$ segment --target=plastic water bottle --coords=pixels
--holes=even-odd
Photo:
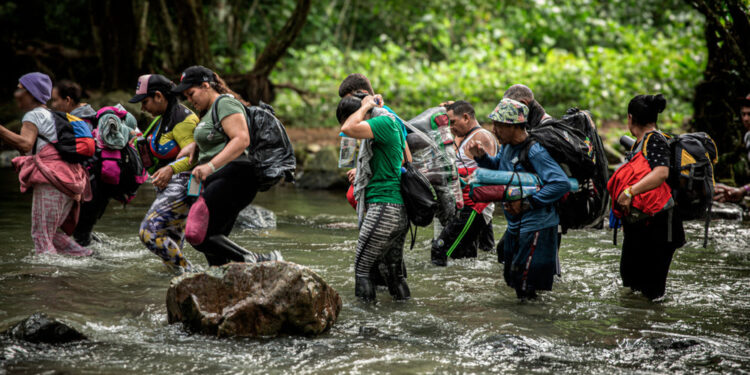
[[[338,166],[340,168],[351,168],[355,167],[356,163],[356,157],[355,159],[357,144],[357,139],[346,136],[343,132],[339,134],[341,135],[340,152]]]
[[[456,200],[456,206],[458,209],[462,209],[464,207],[463,194],[461,183],[459,179],[455,179],[452,183],[451,188],[453,192],[454,196]]]

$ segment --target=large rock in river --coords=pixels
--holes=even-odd
[[[272,211],[256,205],[251,204],[241,211],[234,225],[237,226],[248,229],[271,229],[276,228],[276,216]]]
[[[43,313],[36,313],[21,321],[2,333],[16,339],[37,343],[44,343],[55,344],[66,343],[75,341],[86,340],[86,336],[66,324],[51,318]]]
[[[296,184],[297,187],[305,189],[344,189],[348,188],[349,184],[346,177],[346,169],[338,168],[338,150],[334,147],[326,147],[313,154],[310,160],[305,163],[301,173],[298,177]]]
[[[281,333],[311,335],[326,332],[335,322],[343,304],[338,293],[318,275],[307,267],[284,261],[257,263],[231,263],[199,273],[187,273],[173,279],[167,293],[168,323],[182,322],[190,330],[222,337],[233,336],[269,336]]]

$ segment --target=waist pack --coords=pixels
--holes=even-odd
[[[50,111],[55,125],[57,141],[53,142],[40,134],[39,137],[53,145],[60,155],[63,160],[70,163],[84,163],[94,156],[96,149],[95,142],[88,124],[79,118],[68,113],[56,111]]]
[[[98,149],[94,165],[94,174],[98,175],[100,183],[111,185],[112,197],[116,200],[125,204],[131,201],[135,197],[138,187],[147,180],[148,175],[137,152],[131,145],[127,145],[120,150],[104,149]]]
[[[529,130],[529,137],[519,156],[519,163],[528,171],[535,171],[528,158],[529,148],[535,143],[540,143],[569,176],[579,181],[579,189],[575,192],[569,192],[556,204],[560,218],[560,224],[564,233],[569,229],[592,227],[601,228],[607,209],[609,197],[606,186],[609,177],[608,164],[603,145],[595,124],[588,113],[575,108],[566,110],[566,115],[559,120],[548,120],[543,122],[536,128]]]
[[[294,182],[294,173],[296,169],[296,162],[293,147],[283,125],[275,115],[272,107],[266,103],[260,102],[259,106],[245,106],[247,124],[250,137],[250,144],[246,151],[247,156],[253,167],[259,191],[266,191],[283,178],[288,182]],[[212,108],[212,120],[216,129],[224,135],[218,117],[217,106],[220,100],[229,95],[220,95],[214,102]]]

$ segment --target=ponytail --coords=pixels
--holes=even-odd
[[[666,100],[662,94],[658,94],[656,95],[636,95],[629,103],[628,108],[628,112],[632,117],[632,121],[634,125],[643,126],[652,123],[656,123],[658,119],[658,114],[664,111],[667,103]]]
[[[226,83],[218,74],[214,72],[213,75],[213,82],[209,83],[210,87],[220,94],[229,94],[246,106],[250,106],[250,103],[246,101],[238,94],[230,89]]]

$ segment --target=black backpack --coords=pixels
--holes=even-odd
[[[700,132],[677,135],[672,135],[660,132],[666,139],[671,155],[669,176],[667,182],[671,188],[677,214],[685,220],[705,219],[704,228],[704,240],[703,247],[707,247],[707,242],[715,184],[713,167],[717,162],[718,153],[716,145],[712,138],[706,133]]]
[[[529,137],[519,156],[519,163],[528,171],[535,171],[528,158],[529,148],[535,143],[540,143],[563,169],[569,177],[577,178],[580,190],[566,194],[557,204],[563,234],[569,229],[577,229],[587,227],[602,227],[604,217],[607,211],[609,197],[606,185],[609,177],[608,164],[602,141],[596,130],[596,126],[588,113],[575,108],[566,110],[566,115],[559,120],[546,120],[537,127],[529,130]]]
[[[438,209],[438,202],[434,191],[428,179],[417,169],[412,164],[407,162],[404,165],[406,172],[401,174],[401,192],[410,222],[417,226],[426,226],[431,223]]]
[[[257,184],[259,191],[267,191],[283,178],[288,182],[295,182],[294,173],[296,169],[296,160],[293,147],[283,125],[275,115],[273,108],[269,105],[261,101],[258,106],[245,106],[247,122],[250,138],[250,145],[245,152],[254,168],[257,179]],[[228,95],[220,95],[214,102],[212,108],[212,120],[216,129],[223,134],[216,109],[219,101]]]

